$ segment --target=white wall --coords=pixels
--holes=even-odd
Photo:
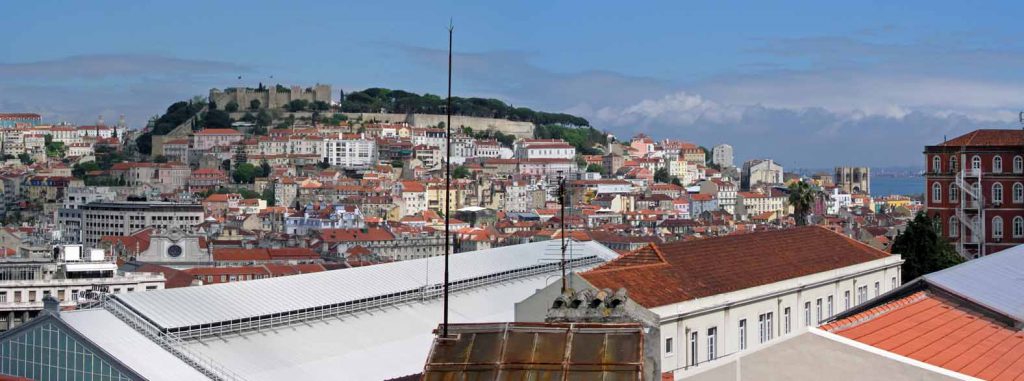
[[[762,345],[759,341],[759,315],[771,312],[773,316],[772,339],[786,334],[784,324],[784,309],[789,306],[791,317],[791,334],[805,331],[808,324],[804,316],[804,303],[810,302],[812,318],[810,325],[815,325],[828,318],[827,296],[833,296],[833,315],[843,311],[843,291],[849,291],[853,300],[856,295],[856,287],[867,285],[869,298],[875,297],[873,282],[879,282],[881,294],[892,289],[892,278],[895,277],[897,287],[901,282],[899,267],[902,261],[897,255],[832,271],[815,274],[766,285],[684,302],[651,309],[662,318],[661,332],[662,372],[675,371],[677,377],[685,374],[690,360],[689,333],[695,330],[698,334],[697,349],[699,364],[708,361],[707,329],[717,327],[716,348],[718,358],[739,350],[739,321],[746,318],[746,349],[756,348]],[[667,339],[673,340],[673,353],[664,353]],[[816,303],[820,297],[822,304],[822,317],[817,316]],[[851,307],[857,304],[851,299]]]

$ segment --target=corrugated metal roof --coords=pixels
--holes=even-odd
[[[1012,248],[958,265],[950,268],[922,276],[928,283],[989,309],[1006,315],[1019,322],[1024,322],[1024,272],[1024,246],[1017,246]]]
[[[443,283],[443,256],[370,266],[291,276],[205,286],[170,289],[115,295],[116,299],[161,328],[167,329],[203,325],[282,313],[382,296]],[[558,241],[546,241],[450,255],[450,282],[457,282],[543,264],[551,263],[558,246]],[[575,242],[573,246],[574,258],[595,257],[605,261],[618,257],[615,252],[595,242]]]
[[[638,323],[611,324],[573,323],[492,323],[488,324],[458,324],[448,326],[452,338],[435,340],[424,370],[424,381],[439,381],[469,379],[508,380],[536,379],[541,380],[641,380],[644,360],[643,327]]]
[[[108,353],[136,372],[150,380],[209,380],[209,378],[200,373],[183,361],[127,325],[110,313],[100,309],[61,312],[60,319]]]
[[[399,305],[290,326],[186,341],[187,348],[212,359],[250,381],[295,380],[321,380],[344,381],[382,380],[422,372],[434,337],[432,333],[442,318],[443,304],[439,298],[422,302]],[[486,286],[467,292],[453,292],[450,302],[449,319],[452,324],[514,321],[515,317],[515,304],[533,295],[537,290],[560,281],[550,273]]]

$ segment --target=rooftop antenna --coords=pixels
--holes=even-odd
[[[451,20],[448,27],[449,37],[448,62],[448,88],[446,114],[447,119],[446,124],[446,152],[445,175],[445,215],[444,271],[443,306],[443,314],[442,337],[447,339],[448,335],[448,314],[449,292],[449,261],[450,239],[450,196],[449,198],[451,175],[451,111],[452,63],[452,39],[454,26]]]
[[[566,200],[565,177],[561,176],[559,179],[559,200],[561,211],[560,227],[561,229],[561,258],[560,265],[562,276],[561,293],[564,294],[567,289],[566,264],[566,252],[567,246],[566,233]]]

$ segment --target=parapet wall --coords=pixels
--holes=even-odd
[[[452,127],[469,127],[476,131],[496,131],[506,134],[510,134],[520,138],[533,138],[534,124],[529,122],[513,121],[502,119],[452,115]],[[447,115],[421,114],[368,113],[344,113],[351,119],[361,119],[365,121],[377,121],[387,123],[408,123],[417,127],[433,127],[446,122]]]

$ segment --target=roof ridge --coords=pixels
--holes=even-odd
[[[840,320],[820,326],[820,329],[834,333],[840,331],[849,329],[870,321],[885,315],[889,312],[911,305],[926,299],[929,296],[923,291],[918,291],[904,298],[893,300],[884,304]]]
[[[604,263],[586,272],[590,273],[611,272],[621,270],[634,270],[639,268],[643,268],[655,266],[665,266],[669,264],[664,255],[655,243],[648,243],[647,245],[624,255],[622,255],[615,259]],[[658,261],[649,263],[623,263],[635,258],[639,259],[640,255],[646,253],[645,249],[650,249]]]

